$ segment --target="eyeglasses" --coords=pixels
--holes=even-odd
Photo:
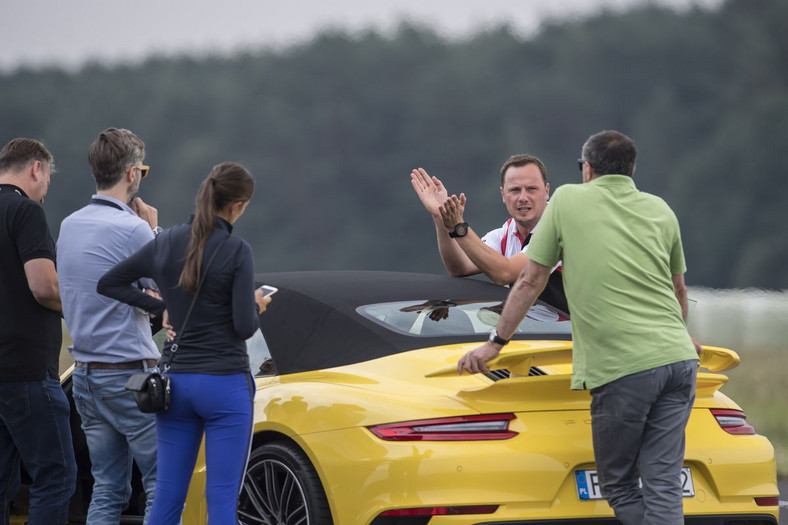
[[[148,175],[150,170],[150,166],[144,165],[133,166],[137,169],[140,170],[142,179],[146,178]]]
[[[582,173],[583,167],[583,165],[586,161],[584,159],[580,158],[577,159],[579,169]]]

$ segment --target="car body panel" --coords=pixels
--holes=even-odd
[[[380,525],[398,522],[380,518],[381,513],[392,510],[493,504],[495,511],[486,514],[442,515],[401,523],[439,525],[526,523],[612,523],[613,511],[604,500],[580,500],[574,474],[578,469],[595,469],[591,438],[590,393],[570,390],[572,346],[565,316],[538,334],[520,331],[498,357],[487,364],[493,373],[457,375],[457,360],[488,337],[479,327],[495,322],[490,312],[499,311],[509,291],[485,282],[439,276],[386,272],[294,272],[259,275],[255,281],[280,288],[260,322],[264,336],[259,336],[252,369],[257,372],[252,450],[261,450],[271,443],[286,443],[303,453],[323,489],[335,525]],[[708,346],[703,349],[694,407],[687,428],[686,466],[691,469],[695,493],[684,500],[687,523],[722,523],[723,518],[756,519],[742,523],[777,523],[778,506],[758,506],[754,499],[778,496],[774,449],[765,437],[758,435],[731,435],[722,429],[710,409],[740,409],[720,390],[729,378],[719,373],[737,366],[740,357],[731,350]],[[507,439],[447,441],[395,441],[379,438],[369,427],[403,422],[489,414],[513,414],[507,428],[517,434]],[[207,524],[205,454],[201,448],[187,496],[183,524]],[[472,331],[453,334],[445,321],[470,314]],[[484,301],[484,317],[474,318],[466,301]],[[271,356],[278,372],[259,363]],[[397,316],[379,314],[390,304]],[[426,331],[431,321],[443,330]]]
[[[588,392],[569,390],[570,368],[557,355],[572,359],[567,341],[533,343],[514,341],[503,363],[510,363],[519,354],[547,355],[556,375],[524,376],[494,381],[482,375],[431,374],[435,370],[455,361],[475,344],[451,345],[415,350],[333,369],[298,373],[258,382],[254,431],[271,439],[289,438],[308,455],[325,488],[336,524],[367,524],[385,510],[426,506],[436,502],[446,505],[500,504],[489,520],[564,519],[613,516],[605,501],[580,501],[574,479],[575,469],[594,469]],[[699,376],[698,398],[687,428],[689,439],[685,464],[692,469],[696,495],[684,501],[688,514],[766,513],[776,517],[776,511],[757,506],[753,498],[777,494],[773,448],[764,436],[733,436],[722,431],[708,408],[738,408],[717,389],[726,381],[721,374],[703,372]],[[481,413],[513,412],[517,416],[508,427],[519,434],[510,440],[479,442],[383,442],[365,427],[383,423]],[[710,366],[739,359],[731,351],[709,348]],[[481,523],[480,516],[435,516],[429,523]]]

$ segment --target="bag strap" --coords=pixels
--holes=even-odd
[[[200,291],[207,276],[208,270],[219,251],[223,245],[230,237],[230,234],[221,241],[211,256],[202,272],[202,276],[195,292],[181,328],[176,335],[176,337],[170,348],[170,356],[167,362],[162,365],[162,373],[165,374],[169,369],[174,359],[176,353],[179,347],[178,343],[184,331],[190,317]]]

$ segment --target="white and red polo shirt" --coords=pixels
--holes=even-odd
[[[482,241],[496,251],[509,258],[521,252],[529,239],[530,235],[524,240],[517,229],[517,225],[513,218],[509,218],[500,228],[490,231],[482,237]]]

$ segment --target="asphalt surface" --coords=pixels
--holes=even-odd
[[[780,525],[788,525],[788,478],[777,481],[778,483],[780,494]]]

